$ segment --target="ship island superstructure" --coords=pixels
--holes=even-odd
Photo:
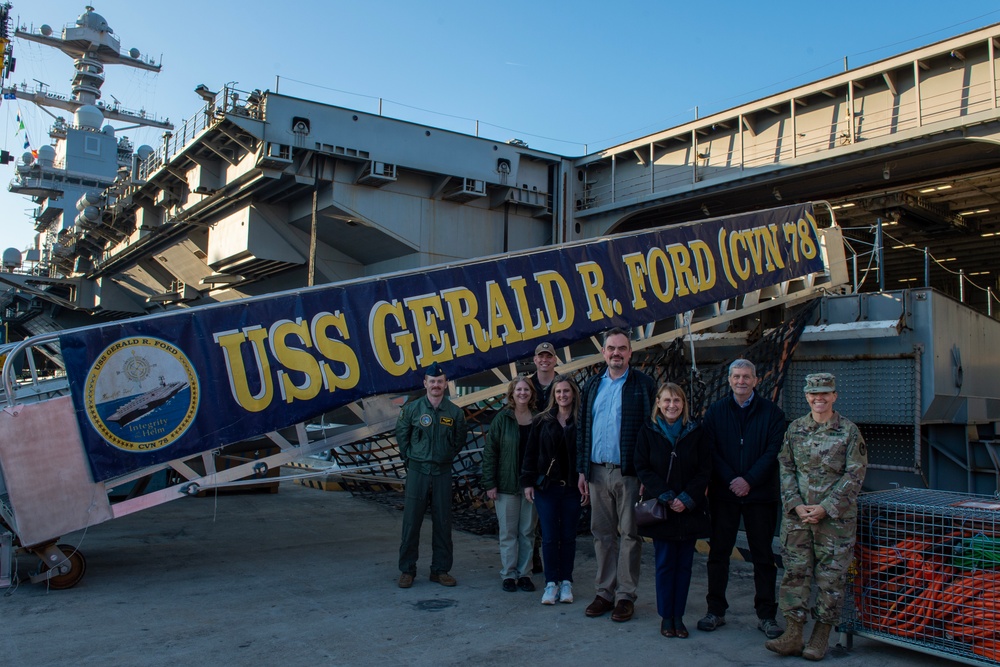
[[[35,248],[43,265],[51,265],[51,252],[66,254],[72,247],[63,231],[75,229],[94,229],[98,218],[97,209],[104,201],[104,191],[115,183],[122,171],[131,169],[133,161],[153,153],[149,146],[136,147],[107,120],[170,130],[173,125],[143,110],[126,109],[116,101],[110,104],[103,101],[101,92],[107,66],[119,65],[157,73],[162,66],[133,48],[123,53],[120,40],[102,16],[88,5],[81,15],[58,34],[47,24],[35,30],[16,27],[13,37],[53,47],[73,59],[75,71],[70,95],[54,92],[44,83],[3,86],[3,95],[43,107],[70,112],[71,117],[56,116],[49,133],[51,141],[23,154],[16,163],[15,174],[9,188],[12,193],[30,196],[37,207],[33,215],[35,228],[42,238]],[[92,243],[103,244],[124,238],[123,230],[110,225],[94,233]],[[80,236],[79,240],[85,247],[89,240]]]

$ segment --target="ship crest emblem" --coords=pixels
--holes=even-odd
[[[425,428],[430,426],[432,422],[432,417],[428,414],[422,414],[419,418],[419,422],[421,426],[425,427]]]
[[[186,355],[174,345],[157,338],[137,336],[120,340],[107,347],[98,357],[88,373],[85,386],[84,403],[89,421],[108,443],[119,449],[132,452],[147,452],[161,449],[173,443],[188,429],[197,412],[200,395],[199,383],[193,367]]]

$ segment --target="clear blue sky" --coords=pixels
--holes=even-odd
[[[273,89],[280,79],[280,92],[377,113],[380,97],[385,115],[475,134],[501,140],[520,138],[536,148],[574,156],[694,119],[696,106],[701,116],[843,71],[844,56],[852,68],[1000,21],[1000,5],[987,0],[893,2],[845,0],[829,3],[776,0],[700,2],[608,0],[482,2],[430,0],[244,2],[239,3],[180,0],[170,3],[106,0],[93,5],[119,36],[124,50],[134,47],[164,63],[159,76],[115,65],[107,68],[104,101],[114,96],[127,108],[147,110],[176,123],[197,113],[202,103],[192,90],[201,82],[214,90],[234,80],[242,90]],[[55,92],[69,93],[73,70],[70,58],[37,44],[15,39],[16,71],[9,82],[43,80]],[[34,204],[5,190],[15,167],[0,164],[0,248],[28,246],[34,233],[26,213]],[[84,11],[85,3],[66,0],[13,0],[12,15],[18,26],[49,24],[57,32]],[[0,146],[20,157],[25,135],[16,133],[16,103],[6,100],[0,108]],[[33,145],[47,141],[51,118],[31,104],[19,103]],[[159,130],[125,131],[135,144],[158,144]]]

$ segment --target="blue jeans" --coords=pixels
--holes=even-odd
[[[672,541],[653,540],[655,560],[655,584],[658,612],[661,618],[681,618],[685,611],[692,573],[693,558],[696,544],[696,539]]]
[[[577,531],[581,512],[581,496],[575,485],[568,484],[565,486],[553,485],[547,490],[536,489],[534,499],[542,535],[542,555],[546,582],[573,581]]]

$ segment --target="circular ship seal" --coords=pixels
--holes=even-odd
[[[200,393],[198,380],[191,363],[185,354],[175,346],[158,338],[136,336],[117,341],[106,348],[96,359],[87,376],[84,395],[84,402],[89,421],[108,443],[119,449],[134,452],[149,452],[169,446],[187,430],[197,413]]]

